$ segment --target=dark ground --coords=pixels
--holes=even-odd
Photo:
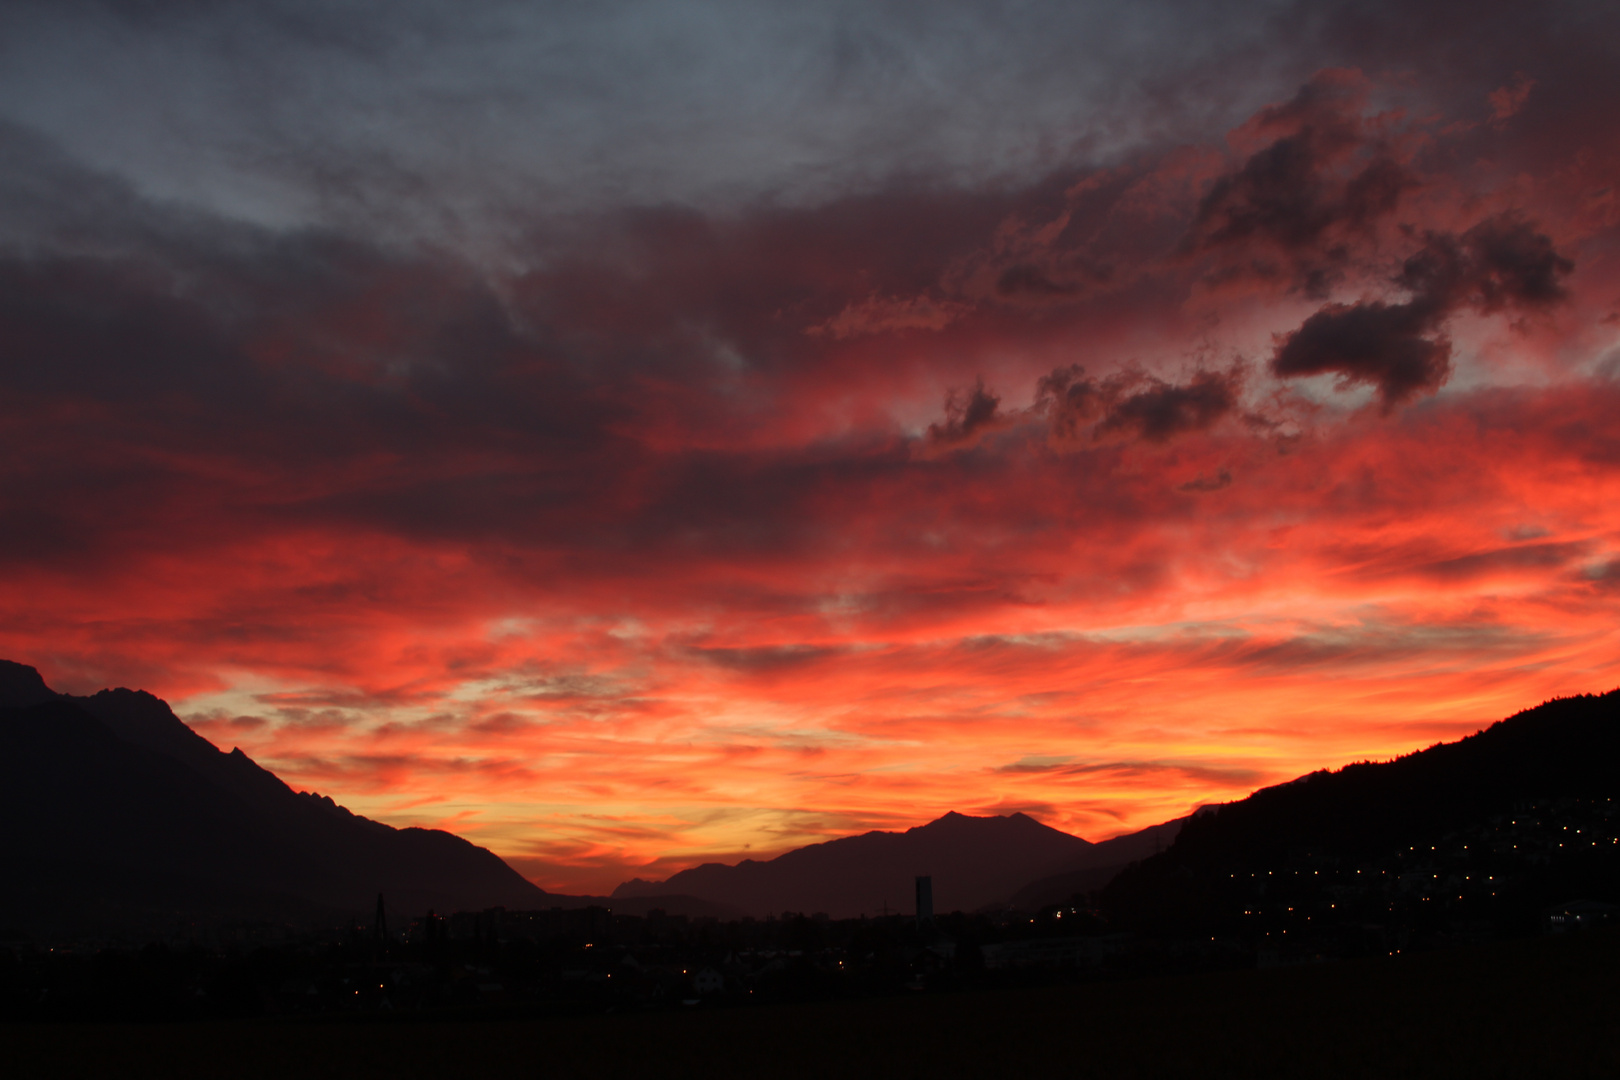
[[[1620,927],[1559,937],[1503,942],[1443,952],[1287,968],[995,992],[636,1015],[413,1021],[409,1017],[128,1025],[66,1023],[0,1026],[0,1072],[9,1077],[301,1077],[318,1078],[866,1076],[898,1077],[1196,1076],[1377,1077],[1620,1077]]]

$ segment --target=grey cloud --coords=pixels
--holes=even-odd
[[[1488,314],[1508,309],[1531,310],[1550,306],[1568,298],[1562,281],[1574,270],[1573,262],[1557,253],[1549,237],[1536,231],[1535,225],[1512,214],[1502,214],[1483,220],[1458,237],[1429,233],[1424,247],[1405,261],[1396,281],[1431,304],[1450,306],[1468,305]]]
[[[1620,593],[1620,559],[1612,559],[1587,567],[1580,575],[1580,580],[1605,592],[1615,591]]]
[[[1164,442],[1178,435],[1208,428],[1236,408],[1244,374],[1237,366],[1224,372],[1199,369],[1186,384],[1175,384],[1137,372],[1122,372],[1099,380],[1088,377],[1079,365],[1068,365],[1042,377],[1037,383],[1036,410],[1046,414],[1053,434],[1062,439],[1076,439],[1086,424],[1096,421],[1090,432],[1094,439],[1127,433],[1151,442]]]
[[[1570,76],[1591,96],[1593,60],[1615,33],[1613,12],[1582,0],[1554,0],[1531,15],[1512,3],[1261,0],[1147,0],[1132,4],[1027,5],[998,0],[948,0],[937,4],[615,0],[592,4],[514,0],[267,0],[208,3],[150,0],[16,0],[0,7],[0,119],[39,130],[90,166],[121,178],[145,195],[267,225],[357,228],[504,253],[518,223],[616,205],[817,203],[909,179],[970,188],[1125,158],[1142,148],[1198,143],[1281,98],[1316,71],[1339,66],[1440,71],[1430,104],[1480,103],[1516,71],[1534,69],[1538,108],[1572,92],[1537,57],[1584,49]],[[1210,200],[1210,230],[1315,230],[1312,205],[1291,216],[1267,176],[1289,173],[1288,153],[1321,147],[1285,146]],[[1401,187],[1393,160],[1369,161],[1331,201],[1348,220],[1378,212]]]
[[[998,413],[1000,397],[986,390],[981,378],[970,392],[950,391],[945,402],[945,419],[928,427],[928,437],[932,443],[947,445],[961,444],[972,441],[1005,419]]]
[[[1561,568],[1574,562],[1590,552],[1590,545],[1582,542],[1525,544],[1441,560],[1418,568],[1419,573],[1447,581],[1470,580],[1494,573]]]
[[[1163,442],[1177,435],[1208,428],[1234,408],[1241,377],[1239,372],[1220,373],[1204,370],[1196,373],[1186,385],[1175,385],[1151,378],[1146,379],[1143,388],[1119,396],[1111,405],[1097,430],[1100,435],[1123,431],[1135,432],[1148,441]]]
[[[1203,198],[1183,246],[1185,250],[1221,253],[1229,262],[1215,276],[1285,277],[1308,294],[1323,295],[1350,259],[1350,243],[1396,209],[1403,193],[1419,183],[1361,119],[1367,85],[1338,71],[1314,78],[1288,104],[1264,111],[1257,121],[1265,128],[1289,130],[1250,156],[1238,169],[1217,179]]]
[[[1039,297],[1065,297],[1075,295],[1079,290],[1079,286],[1072,283],[1055,280],[1039,267],[1028,263],[1020,263],[1008,268],[997,279],[996,288],[999,295],[1006,296],[1027,295]]]
[[[1184,0],[1033,8],[996,2],[803,4],[628,0],[597,4],[351,0],[125,4],[64,1],[9,4],[0,14],[0,116],[59,138],[74,156],[127,179],[144,193],[271,225],[352,224],[444,238],[489,237],[490,221],[624,203],[732,203],[762,196],[811,203],[907,175],[970,185],[1117,154],[1144,141],[1184,140],[1233,122],[1299,79],[1310,59],[1250,66],[1242,84],[1179,97],[1167,91],[1179,81],[1261,51],[1286,0],[1250,0],[1236,13]]]
[[[690,654],[727,669],[754,674],[766,674],[809,666],[844,655],[846,651],[838,648],[797,644],[741,648],[713,647],[691,648]]]
[[[1434,336],[1441,312],[1428,303],[1390,303],[1370,301],[1352,305],[1330,304],[1315,313],[1278,345],[1271,364],[1272,373],[1284,378],[1332,373],[1339,375],[1341,384],[1366,383],[1376,386],[1385,411],[1423,391],[1437,390],[1450,373],[1451,343],[1442,336]]]
[[[1233,479],[1229,470],[1223,468],[1219,470],[1214,477],[1200,475],[1193,480],[1180,485],[1179,490],[1190,493],[1206,493],[1220,490],[1231,485]]]
[[[1375,385],[1385,412],[1422,392],[1438,390],[1451,371],[1451,344],[1442,331],[1446,318],[1467,307],[1488,314],[1510,309],[1526,312],[1541,311],[1567,298],[1562,280],[1575,269],[1532,224],[1508,213],[1483,220],[1462,234],[1428,233],[1421,248],[1405,260],[1393,283],[1411,292],[1409,300],[1395,304],[1380,300],[1328,304],[1277,343],[1270,367],[1280,378],[1335,373],[1342,384],[1363,383]]]
[[[928,426],[928,440],[938,447],[974,446],[988,432],[1042,419],[1055,439],[1075,441],[1088,424],[1092,440],[1125,435],[1160,444],[1182,434],[1209,428],[1236,407],[1243,377],[1241,367],[1222,372],[1199,369],[1186,384],[1176,384],[1135,371],[1120,372],[1099,380],[1088,377],[1079,365],[1066,365],[1038,379],[1033,409],[1001,412],[1000,397],[986,389],[981,379],[970,391],[952,390],[946,397],[944,419]]]

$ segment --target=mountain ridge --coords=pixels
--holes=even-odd
[[[1444,858],[1463,870],[1456,881],[1493,880],[1492,898],[1516,879],[1527,895],[1564,889],[1568,896],[1540,895],[1537,903],[1601,894],[1620,901],[1620,868],[1606,851],[1588,853],[1600,861],[1582,865],[1560,837],[1539,836],[1541,855],[1528,856],[1535,830],[1579,830],[1620,816],[1620,690],[1550,699],[1456,741],[1438,743],[1385,762],[1360,762],[1307,775],[1194,815],[1167,849],[1121,872],[1100,893],[1101,906],[1123,926],[1183,929],[1228,929],[1259,906],[1252,881],[1305,872],[1317,878],[1335,868],[1373,866],[1401,881],[1407,872],[1440,881],[1438,867],[1423,872],[1396,864]],[[1310,909],[1302,898],[1287,910],[1311,910],[1322,924],[1359,909],[1342,901]],[[1477,902],[1454,883],[1446,896],[1424,897],[1430,911]],[[1564,868],[1556,874],[1533,868],[1543,855]],[[1368,910],[1382,911],[1387,896],[1379,895]]]
[[[162,700],[143,691],[108,690],[86,697],[54,694],[31,666],[0,660],[0,810],[12,826],[0,834],[0,855],[22,870],[23,887],[0,902],[0,922],[36,927],[184,923],[188,917],[295,920],[336,912],[369,912],[379,891],[398,912],[543,906],[548,895],[487,850],[442,830],[392,827],[354,814],[325,797],[294,791],[238,748],[227,754],[183,724]]]
[[[973,910],[1004,903],[1025,883],[1081,868],[1129,861],[1131,836],[1097,844],[1047,826],[1024,813],[976,817],[950,811],[935,820],[899,832],[876,830],[806,845],[765,860],[746,859],[736,864],[706,863],[679,872],[659,882],[634,877],[616,888],[611,897],[621,900],[664,892],[675,892],[761,914],[792,910],[848,917],[887,910],[913,910],[915,876],[931,876],[936,911]]]

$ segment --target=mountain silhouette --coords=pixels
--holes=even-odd
[[[1029,883],[1011,895],[1007,905],[1016,910],[1034,912],[1046,907],[1065,903],[1078,894],[1088,894],[1105,886],[1128,866],[1157,854],[1173,842],[1187,818],[1180,818],[1095,844],[1063,870]]]
[[[1608,693],[1556,699],[1522,712],[1456,742],[1439,744],[1384,763],[1357,763],[1335,771],[1324,770],[1256,792],[1244,800],[1201,811],[1185,821],[1172,846],[1119,874],[1101,893],[1103,907],[1122,924],[1175,930],[1209,924],[1245,904],[1244,882],[1250,872],[1287,867],[1351,866],[1358,860],[1386,859],[1391,852],[1439,850],[1465,834],[1480,837],[1476,850],[1510,843],[1499,838],[1515,815],[1541,819],[1596,806],[1608,817],[1620,795],[1620,689]],[[1614,888],[1619,883],[1612,857],[1604,851],[1601,863],[1584,869],[1559,888]]]
[[[182,723],[160,698],[120,688],[85,697],[54,694],[32,667],[0,660],[0,812],[7,824],[0,834],[0,852],[14,884],[0,895],[0,931],[149,932],[220,920],[304,920],[371,911],[379,892],[402,914],[501,907],[532,908],[546,905],[547,895],[490,852],[442,830],[391,827],[353,814],[326,797],[294,791],[238,749],[226,754]]]
[[[935,821],[901,832],[875,831],[807,846],[764,861],[746,860],[736,865],[710,863],[680,872],[665,881],[632,880],[619,886],[612,894],[616,901],[673,892],[734,907],[758,915],[784,911],[824,912],[838,919],[884,911],[912,911],[915,876],[932,876],[936,911],[973,910],[1005,900],[1020,884],[1072,868],[1099,846],[1044,825],[1020,812],[1007,816],[972,817],[951,811]]]

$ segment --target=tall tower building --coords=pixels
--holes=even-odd
[[[918,927],[923,928],[932,926],[934,919],[934,915],[931,876],[927,875],[915,877],[916,918]]]

